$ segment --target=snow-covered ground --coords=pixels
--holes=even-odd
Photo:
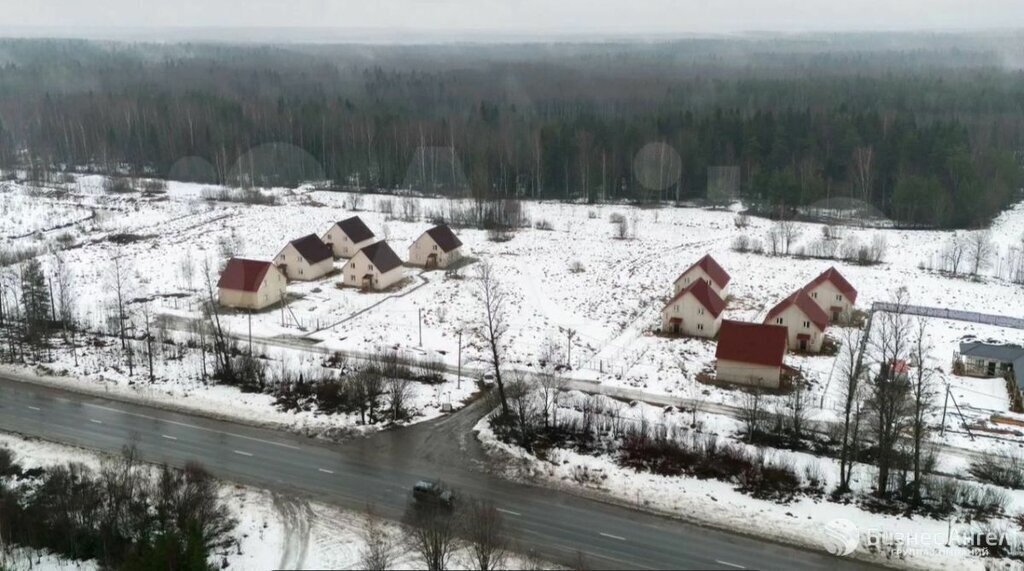
[[[519,447],[499,441],[485,417],[475,427],[479,440],[508,478],[542,484],[716,527],[823,551],[833,546],[838,526],[839,539],[856,538],[854,552],[838,554],[890,566],[919,569],[991,569],[994,561],[981,558],[965,545],[972,533],[992,529],[1003,530],[1013,542],[1024,539],[1014,517],[1024,509],[1024,492],[995,488],[1010,496],[1005,515],[988,522],[991,527],[959,517],[947,521],[921,517],[872,513],[855,504],[831,501],[827,492],[835,488],[839,478],[838,461],[807,453],[768,449],[770,460],[792,466],[806,487],[813,478],[826,494],[798,494],[792,501],[780,502],[755,498],[738,490],[736,483],[682,476],[663,476],[622,467],[609,454],[587,454],[564,448],[549,449],[542,460]],[[679,440],[717,438],[720,442],[743,446],[753,453],[759,449],[742,444],[740,421],[719,415],[697,412],[698,432],[689,427],[694,418],[689,412],[637,403],[630,405],[604,398],[604,410],[620,422],[665,427],[673,437]],[[856,465],[851,485],[855,492],[869,492],[875,474],[870,466]],[[578,414],[578,399],[588,398],[572,391],[563,397],[560,416]],[[1019,562],[1005,562],[1007,570],[1023,568]]]
[[[752,218],[747,229],[736,228],[734,211],[685,208],[638,209],[621,205],[585,205],[530,202],[525,207],[529,219],[549,222],[553,230],[523,229],[509,242],[491,242],[482,230],[458,229],[468,255],[492,263],[508,294],[509,332],[505,341],[510,366],[533,369],[540,354],[554,351],[567,360],[567,330],[576,330],[571,350],[572,377],[605,386],[638,389],[648,394],[689,398],[699,393],[705,402],[728,404],[736,401],[735,391],[699,383],[696,374],[714,365],[714,341],[656,337],[660,307],[670,294],[672,279],[699,257],[709,252],[733,275],[726,318],[752,320],[833,263],[825,261],[734,252],[731,244],[740,234],[763,240],[771,222]],[[412,223],[386,215],[382,204],[390,200],[398,212],[402,198],[366,195],[355,212],[351,195],[308,188],[267,190],[279,203],[271,206],[204,201],[205,185],[170,182],[164,195],[104,193],[102,177],[89,175],[55,189],[35,189],[20,183],[4,183],[0,198],[18,206],[19,219],[2,228],[1,249],[54,244],[56,237],[46,233],[19,237],[25,228],[48,228],[68,222],[68,208],[98,212],[96,217],[59,231],[73,236],[76,246],[59,253],[72,273],[82,322],[94,330],[107,329],[113,303],[112,272],[115,257],[127,268],[128,299],[148,299],[151,313],[177,317],[168,327],[180,330],[198,314],[206,289],[205,267],[215,275],[229,254],[270,260],[290,240],[309,233],[321,234],[335,221],[357,213],[403,257],[412,241],[430,226],[429,213],[449,209],[452,200],[418,199],[420,218]],[[457,367],[461,332],[463,366],[480,368],[484,348],[471,332],[479,317],[471,266],[462,269],[463,279],[407,268],[408,279],[395,292],[367,293],[337,287],[336,275],[311,283],[290,283],[288,309],[275,308],[252,316],[252,336],[278,340],[277,347],[265,350],[278,368],[314,367],[325,352],[340,351],[363,354],[387,348],[414,359],[435,360]],[[843,239],[868,244],[879,234],[888,244],[884,263],[874,266],[834,263],[859,290],[858,307],[890,299],[896,288],[907,287],[911,303],[1024,317],[1024,288],[1002,279],[1012,249],[1020,250],[1024,236],[1024,202],[1001,214],[991,229],[997,252],[978,280],[948,277],[925,269],[954,233],[843,228]],[[114,353],[99,351],[77,368],[65,354],[49,369],[86,379],[112,391],[144,393],[167,402],[186,402],[199,408],[290,423],[305,431],[321,421],[298,415],[279,418],[265,397],[199,384],[198,356],[157,363],[159,382],[148,387],[130,386]],[[835,380],[835,356],[789,356],[788,364],[803,371],[817,418],[833,418],[842,389]],[[936,320],[932,325],[933,359],[946,373],[961,336],[974,335],[1006,341],[1024,341],[1021,331]],[[989,411],[1005,410],[1005,390],[989,380],[948,378],[968,412],[979,419]],[[436,415],[443,404],[466,397],[449,382],[439,389],[425,386],[416,397],[424,419]],[[822,240],[822,225],[801,223],[795,250]],[[227,314],[224,325],[241,338],[249,335],[250,321],[246,314]],[[619,240],[609,218],[621,213],[633,228],[635,239]],[[131,234],[138,241],[106,240],[116,234]],[[317,355],[302,351],[303,343],[318,350]],[[349,427],[351,422],[334,418],[335,426]],[[583,272],[569,271],[576,261]]]
[[[227,563],[227,569],[252,570],[287,569],[357,569],[361,567],[361,551],[364,546],[366,516],[319,502],[314,502],[250,487],[226,483],[221,484],[221,495],[239,524],[233,534],[239,541],[239,545],[220,555]],[[13,451],[17,463],[24,468],[47,467],[74,462],[98,469],[106,457],[90,451],[17,436],[0,432],[0,447]],[[59,559],[51,554],[16,550],[5,562],[11,571],[34,570],[44,571],[83,570],[97,569],[94,562],[71,562]],[[424,565],[415,553],[401,545],[402,529],[396,522],[380,521],[381,525],[395,543],[393,569],[425,569]],[[469,552],[458,551],[453,558],[452,569],[473,569]],[[525,558],[512,554],[505,563],[510,569],[523,568],[530,562]]]

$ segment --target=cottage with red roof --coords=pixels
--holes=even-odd
[[[462,258],[462,242],[447,225],[442,224],[426,231],[409,247],[408,258],[410,264],[427,268],[445,268]]]
[[[383,290],[402,280],[405,276],[401,260],[386,241],[379,241],[366,246],[347,262],[342,271],[344,284],[353,287],[358,287],[365,290]]]
[[[350,258],[354,256],[364,247],[374,242],[376,236],[358,216],[354,216],[333,224],[323,236],[322,240],[330,246],[335,257],[342,258]]]
[[[674,290],[677,294],[696,281],[702,280],[709,284],[718,296],[724,298],[726,294],[726,289],[731,279],[728,273],[709,255],[705,255],[681,274],[674,282]]]
[[[711,338],[717,335],[722,322],[722,314],[726,304],[706,281],[698,279],[674,296],[662,309],[662,331],[666,333]]]
[[[320,238],[313,234],[310,234],[288,243],[275,258],[274,263],[279,266],[290,280],[306,281],[318,279],[334,270],[332,250]]]
[[[721,381],[760,387],[775,388],[780,387],[784,358],[787,346],[787,329],[780,326],[726,320],[722,322],[716,353],[716,378]]]
[[[831,267],[806,285],[804,289],[812,300],[827,314],[832,322],[839,321],[853,309],[858,295],[857,291],[839,272],[836,268]]]
[[[828,316],[810,297],[805,290],[798,290],[771,309],[763,323],[786,327],[788,331],[788,343],[789,349],[795,351],[816,353],[820,351],[824,340],[824,333],[828,324]]]
[[[287,280],[284,274],[271,262],[238,258],[232,258],[228,262],[218,281],[218,302],[221,306],[241,309],[260,310],[279,302],[285,295]]]

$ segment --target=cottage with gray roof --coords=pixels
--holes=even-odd
[[[334,270],[332,250],[321,239],[314,234],[310,234],[301,238],[289,242],[274,259],[274,264],[282,270],[289,280],[304,281],[317,280]]]
[[[462,243],[449,226],[442,224],[425,231],[409,248],[409,263],[413,265],[428,268],[446,268],[462,258]]]
[[[346,263],[342,270],[344,285],[369,290],[384,290],[401,281],[404,277],[404,271],[402,261],[386,241],[379,241],[364,247]]]
[[[964,374],[971,376],[986,377],[1002,377],[1008,374],[1013,375],[1019,386],[1024,380],[1024,346],[1013,344],[1003,344],[971,340],[960,342],[959,361],[963,366]]]
[[[322,237],[323,241],[330,246],[336,258],[353,258],[362,248],[375,242],[375,235],[363,221],[357,215],[334,223]]]

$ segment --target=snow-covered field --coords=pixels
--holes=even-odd
[[[492,263],[508,292],[510,328],[506,343],[510,365],[527,369],[535,366],[539,354],[553,347],[566,359],[566,329],[577,331],[571,350],[572,376],[607,386],[637,388],[651,394],[681,396],[707,390],[707,401],[727,403],[735,399],[732,391],[697,384],[696,374],[714,363],[714,342],[655,337],[659,311],[677,274],[705,253],[711,253],[733,276],[725,318],[751,320],[831,265],[828,261],[733,252],[731,244],[740,233],[762,239],[771,222],[751,218],[749,229],[736,228],[734,211],[687,208],[635,209],[629,206],[528,203],[527,214],[533,221],[549,221],[554,230],[523,229],[509,242],[490,242],[483,230],[459,230],[469,255]],[[128,269],[129,299],[152,299],[151,311],[181,318],[176,325],[198,317],[198,305],[205,296],[205,265],[216,273],[230,254],[269,260],[291,239],[310,233],[322,234],[332,222],[357,213],[403,257],[410,243],[430,226],[426,215],[449,205],[445,200],[419,199],[421,219],[413,223],[394,219],[381,212],[380,202],[399,198],[364,196],[361,210],[352,212],[350,195],[302,188],[268,190],[280,204],[264,206],[204,201],[200,185],[170,182],[165,195],[104,194],[101,177],[83,176],[60,193],[59,207],[47,192],[8,182],[0,196],[19,205],[20,219],[3,231],[0,247],[14,248],[46,242],[47,236],[16,237],[23,228],[54,226],[68,220],[67,203],[105,209],[100,217],[63,230],[75,236],[77,246],[60,253],[73,275],[83,322],[95,329],[105,329],[113,301],[112,260],[117,257]],[[479,313],[472,279],[452,279],[443,273],[406,269],[409,278],[398,291],[371,294],[336,287],[337,277],[290,285],[288,310],[273,308],[252,317],[253,336],[315,344],[318,350],[362,353],[393,347],[406,356],[458,364],[460,330],[463,334],[462,363],[468,368],[479,365],[482,348],[471,333]],[[885,262],[874,267],[835,263],[860,292],[858,307],[890,299],[895,289],[906,286],[912,303],[1024,317],[1024,289],[997,276],[1024,234],[1024,204],[1019,204],[995,221],[992,234],[998,253],[978,280],[954,279],[922,268],[939,253],[951,232],[844,229],[844,239],[868,243],[880,232],[888,245]],[[146,389],[217,406],[224,401],[215,390],[194,385],[198,362],[188,359],[171,365],[159,386]],[[790,357],[789,364],[803,371],[822,415],[831,415],[836,395],[833,357]],[[933,356],[946,370],[960,336],[972,334],[1018,342],[1022,332],[943,321],[933,327],[936,337]],[[999,408],[1001,396],[991,381],[954,380],[969,405],[982,409]],[[635,240],[617,240],[609,216],[621,213],[634,226]],[[821,240],[821,225],[802,224],[795,248]],[[226,316],[227,328],[247,337],[250,325],[247,315]],[[89,379],[115,377],[106,359],[87,366]],[[284,349],[274,356],[283,366],[312,359]],[[133,234],[138,241],[118,244],[104,239],[114,234]],[[462,269],[463,278],[472,277],[473,266]],[[585,271],[569,271],[576,261]],[[71,369],[63,359],[56,369]],[[259,405],[248,397],[246,407]]]
[[[752,218],[747,229],[736,228],[734,211],[687,208],[635,209],[629,206],[528,203],[526,214],[534,221],[549,221],[554,230],[523,229],[509,242],[490,242],[483,230],[458,230],[468,255],[492,263],[508,294],[510,328],[506,343],[509,365],[529,370],[536,366],[538,354],[555,351],[567,360],[567,329],[577,332],[571,348],[572,376],[607,386],[639,389],[646,393],[685,398],[701,392],[707,402],[731,403],[735,392],[698,383],[695,375],[714,364],[714,341],[655,337],[659,312],[675,277],[698,257],[710,252],[733,275],[726,318],[752,320],[832,264],[826,261],[733,252],[731,245],[740,234],[762,239],[771,222]],[[46,228],[67,222],[69,204],[102,211],[98,217],[61,230],[74,236],[76,246],[59,253],[72,273],[83,322],[96,331],[107,328],[113,299],[112,260],[116,258],[127,268],[128,299],[149,300],[150,312],[177,317],[169,327],[183,330],[188,319],[196,319],[206,286],[205,267],[216,273],[230,254],[270,260],[289,240],[310,233],[322,234],[333,222],[356,213],[403,257],[409,244],[430,226],[427,215],[450,205],[443,199],[418,199],[421,216],[417,222],[398,221],[380,211],[382,202],[401,198],[364,196],[359,211],[351,211],[350,195],[309,189],[271,189],[279,204],[267,206],[205,201],[201,185],[171,182],[162,196],[104,193],[102,177],[84,176],[54,192],[6,182],[0,197],[19,208],[18,220],[3,228],[2,249],[44,244],[53,236],[18,237],[24,228]],[[314,367],[324,351],[366,353],[388,348],[414,359],[438,360],[457,367],[462,331],[462,364],[469,370],[479,366],[483,348],[472,333],[479,314],[470,265],[462,270],[463,279],[406,268],[408,278],[397,291],[376,294],[337,288],[337,277],[290,285],[288,310],[273,308],[252,317],[252,335],[290,343],[265,350],[281,368]],[[942,250],[950,232],[844,229],[844,239],[867,244],[880,232],[888,244],[884,262],[876,267],[834,263],[860,292],[858,307],[890,299],[896,288],[907,287],[911,303],[1024,317],[1024,289],[997,276],[1024,235],[1024,204],[1019,204],[996,219],[991,232],[997,249],[992,265],[976,280],[952,278],[922,268]],[[119,391],[146,392],[153,398],[176,400],[185,395],[199,408],[251,411],[250,417],[273,418],[273,408],[261,396],[198,384],[198,356],[157,364],[164,369],[156,386],[134,387],[112,363],[111,355],[99,351],[77,368],[66,355],[48,369],[81,376]],[[820,417],[833,417],[839,389],[834,379],[835,357],[790,356],[789,364],[803,371]],[[945,372],[961,337],[971,335],[1021,342],[1022,332],[955,322],[934,322],[933,358]],[[969,411],[1005,410],[1005,391],[989,380],[950,379]],[[467,395],[448,384],[439,389],[429,388],[417,396],[425,417],[433,416],[445,401],[457,402]],[[242,338],[250,334],[249,316],[237,313],[224,317],[226,327]],[[623,214],[633,227],[634,240],[616,240],[611,214]],[[822,239],[821,225],[802,224],[795,249]],[[104,239],[116,234],[132,234],[137,241],[117,243]],[[312,344],[321,354],[312,355],[294,347]],[[300,416],[293,421],[300,428],[311,421]],[[583,272],[569,271],[574,262],[582,264]]]

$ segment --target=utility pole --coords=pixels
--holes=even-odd
[[[419,308],[418,311],[419,336],[419,346],[422,347],[422,308]]]
[[[571,355],[572,341],[577,333],[575,329],[567,328],[566,327],[565,331],[567,335],[567,365],[571,370]]]
[[[944,437],[945,425],[945,420],[947,411],[949,396],[949,386],[947,383],[946,387],[944,403],[941,424],[940,436]]]
[[[462,331],[460,328],[459,332],[458,353],[458,360],[457,369],[458,373],[457,378],[457,389],[461,390],[461,382],[462,350]]]
[[[253,353],[252,350],[252,310],[250,309],[248,313],[248,334],[249,354],[250,359]]]

